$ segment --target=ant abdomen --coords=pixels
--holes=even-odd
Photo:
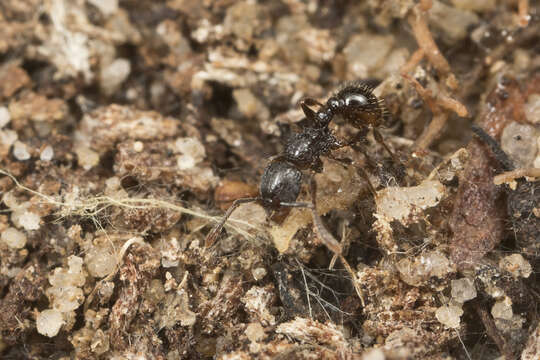
[[[295,202],[300,192],[302,181],[302,172],[294,165],[282,160],[274,160],[266,168],[261,178],[260,187],[260,194],[264,208],[268,212],[279,210],[282,204]]]

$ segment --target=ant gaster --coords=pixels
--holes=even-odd
[[[376,129],[381,123],[386,111],[383,103],[373,93],[371,87],[361,83],[356,83],[344,87],[323,104],[311,98],[307,98],[301,101],[300,105],[306,117],[307,123],[300,131],[292,134],[286,138],[283,152],[272,159],[265,169],[261,179],[258,197],[237,199],[229,208],[223,218],[212,230],[206,238],[206,247],[211,246],[221,231],[227,219],[240,204],[250,202],[257,202],[261,203],[268,215],[292,207],[301,207],[311,209],[315,230],[324,244],[338,256],[350,274],[354,277],[354,273],[343,256],[341,246],[331,233],[326,229],[320,217],[316,211],[316,185],[313,174],[322,172],[323,166],[320,157],[325,156],[337,160],[331,155],[331,151],[347,146],[351,146],[364,139],[369,129],[373,129],[375,139],[384,146],[389,153],[395,158],[393,154],[383,141],[382,137]],[[352,140],[346,142],[336,138],[328,127],[335,115],[340,115],[349,123],[360,130]],[[310,170],[310,187],[311,203],[301,202],[296,201],[300,191],[303,177],[302,170]],[[376,192],[362,169],[360,173],[367,181],[371,191]],[[361,294],[356,281],[354,281],[356,291],[361,298]],[[310,106],[319,106],[319,111],[314,111]]]

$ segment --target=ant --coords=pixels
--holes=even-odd
[[[387,113],[384,103],[375,96],[372,88],[362,83],[354,83],[344,87],[331,97],[323,104],[312,98],[303,99],[300,104],[307,121],[305,126],[298,132],[293,133],[285,138],[283,152],[270,160],[261,178],[258,197],[236,199],[229,208],[223,218],[211,231],[207,237],[205,243],[206,247],[212,246],[221,231],[226,221],[239,205],[250,202],[257,202],[261,204],[269,216],[286,209],[295,207],[306,208],[311,211],[315,230],[321,240],[332,252],[338,256],[348,271],[355,279],[354,272],[342,255],[342,249],[340,244],[326,228],[316,210],[316,184],[313,174],[322,172],[323,166],[320,156],[325,156],[334,160],[342,161],[331,156],[331,151],[348,146],[353,146],[365,138],[369,129],[373,130],[376,141],[382,144],[395,160],[396,158],[392,151],[387,147],[376,127],[380,126],[384,117]],[[361,130],[349,141],[343,141],[335,137],[328,127],[335,115],[341,115],[348,123]],[[296,201],[302,185],[303,170],[309,170],[311,203]],[[368,184],[371,192],[375,195],[375,190],[362,168],[358,170]],[[363,299],[355,281],[355,288],[363,303]],[[319,111],[313,111],[312,106],[319,106]]]

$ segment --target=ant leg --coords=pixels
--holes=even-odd
[[[340,245],[330,232],[326,229],[320,216],[316,210],[316,190],[317,186],[314,178],[312,175],[310,182],[310,193],[312,200],[312,205],[310,209],[312,213],[313,222],[315,226],[315,230],[317,234],[323,243],[333,252],[338,255],[341,255],[342,250]]]
[[[316,113],[315,111],[310,108],[310,106],[318,106],[322,107],[323,105],[319,102],[316,100],[312,98],[305,98],[300,101],[300,105],[307,119],[313,124],[317,124]]]
[[[205,247],[211,247],[215,242],[217,237],[221,231],[227,220],[237,207],[244,203],[254,202],[260,200],[260,198],[242,198],[234,201],[225,214],[222,219],[211,231],[208,235],[205,240]]]
[[[368,175],[364,169],[360,167],[357,167],[357,171],[360,176],[365,180],[368,185],[369,190],[374,198],[375,200],[377,197],[377,193],[374,186],[373,185],[370,180]]]
[[[350,146],[354,149],[363,153],[369,165],[376,168],[376,164],[367,154],[367,152],[364,147],[358,144],[358,141],[364,136],[360,136],[356,135],[354,139],[347,143],[342,146]],[[363,168],[357,166],[357,171],[361,177],[365,180],[368,186],[370,192],[375,199],[377,197],[375,188],[371,182],[368,175]],[[342,164],[350,165],[352,161],[345,159],[341,159],[336,157],[331,154],[330,153],[327,157],[332,160],[336,161]]]
[[[387,145],[384,141],[382,136],[378,130],[374,128],[373,127],[373,132],[375,140],[382,145],[391,156],[395,163],[397,164],[401,164],[403,165],[401,161],[397,156]]]
[[[362,292],[359,286],[359,282],[354,271],[342,254],[342,248],[340,244],[328,230],[324,225],[321,218],[316,210],[316,193],[317,185],[314,177],[312,176],[310,180],[310,190],[312,201],[312,205],[311,209],[314,226],[314,228],[318,236],[327,247],[330,250],[339,258],[346,270],[352,278],[353,286],[357,294],[361,301],[363,307],[365,307],[365,303]]]
[[[280,206],[286,207],[297,208],[306,208],[311,209],[313,206],[313,204],[304,202],[282,202],[281,201]]]

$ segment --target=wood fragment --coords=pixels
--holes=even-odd
[[[506,360],[515,359],[512,349],[504,337],[500,333],[495,324],[494,320],[491,316],[485,309],[485,305],[481,305],[476,302],[474,306],[476,311],[480,317],[488,335],[496,344],[499,350]]]
[[[494,184],[499,185],[512,182],[519,178],[524,177],[540,178],[540,168],[521,168],[505,172],[494,177]]]
[[[441,75],[455,77],[451,72],[450,66],[448,62],[442,54],[435,42],[427,24],[427,14],[426,9],[427,5],[423,2],[414,7],[412,12],[408,17],[408,21],[411,26],[418,45],[422,48],[425,55],[429,61],[437,70]],[[458,85],[457,81],[451,81],[450,83],[452,89],[456,89]]]

